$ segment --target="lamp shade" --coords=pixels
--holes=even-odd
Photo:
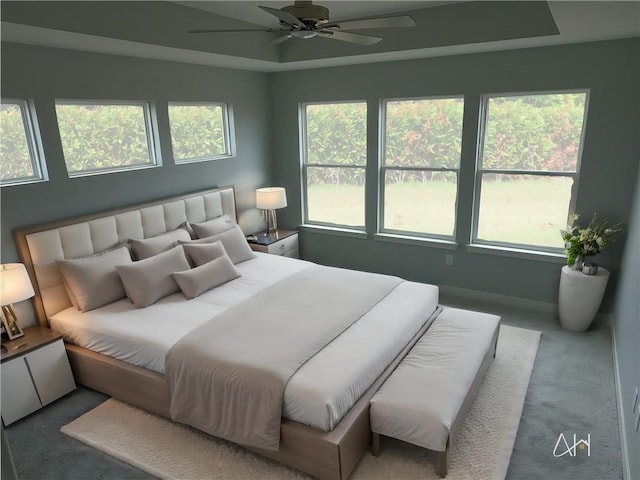
[[[267,187],[265,188],[260,188],[256,190],[256,208],[267,210],[279,209],[287,206],[286,190],[282,187]]]
[[[0,268],[0,305],[4,306],[16,303],[25,300],[34,296],[34,291],[28,274],[24,265],[19,263],[3,264]]]

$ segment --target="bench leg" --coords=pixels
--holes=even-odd
[[[376,457],[380,456],[380,436],[378,433],[372,432],[372,455]]]
[[[437,453],[437,473],[440,478],[446,477],[448,468],[447,463],[448,456],[449,450],[449,442],[448,439],[446,444],[445,451]]]

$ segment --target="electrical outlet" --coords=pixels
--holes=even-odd
[[[453,254],[446,254],[445,257],[445,262],[447,266],[453,266]]]
[[[635,390],[634,397],[632,405],[633,405],[633,412],[636,412],[637,408],[638,410],[639,391],[637,386],[636,385]]]

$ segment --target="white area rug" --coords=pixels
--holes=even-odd
[[[173,479],[303,479],[307,476],[252,453],[228,442],[222,441],[111,399],[62,428],[62,432],[104,452],[160,478]],[[498,345],[498,351],[460,432],[457,441],[453,444],[449,462],[448,480],[504,479],[506,474],[541,333],[502,325]],[[366,453],[352,475],[351,479],[405,479],[437,479],[434,455],[420,448],[387,438],[382,438],[382,454],[377,458]]]

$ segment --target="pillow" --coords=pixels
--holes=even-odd
[[[130,240],[136,259],[139,260],[145,259],[166,251],[178,245],[179,241],[187,241],[191,239],[191,237],[186,229],[182,228],[177,229],[152,237],[145,239],[132,239]]]
[[[195,266],[200,266],[224,255],[228,256],[221,241],[219,240],[212,243],[202,244],[184,244],[183,247],[187,256]]]
[[[181,242],[179,243],[199,244],[212,243],[219,240],[221,241],[232,263],[236,264],[249,259],[255,258],[255,255],[249,246],[243,233],[238,225],[234,225],[234,227],[222,233],[204,238],[187,242]]]
[[[84,312],[97,308],[125,297],[125,291],[116,270],[117,266],[132,263],[129,250],[125,245],[121,247],[103,252],[89,257],[65,260],[57,262],[63,277],[63,281],[71,293],[72,300],[76,302],[79,309]]]
[[[100,256],[118,249],[124,246],[129,252],[129,256],[131,259],[131,250],[130,245],[128,241],[124,241],[116,245],[100,252],[91,255],[81,256],[70,260],[74,260],[85,259]],[[63,274],[62,277],[62,282],[64,286],[66,292],[72,304],[76,309],[80,310],[80,306],[73,291],[67,281]]]
[[[128,265],[121,265],[116,267],[128,296],[136,307],[145,307],[170,294],[178,291],[178,286],[172,277],[172,273],[191,269],[189,265],[182,247],[175,247],[170,250],[146,259],[135,262]]]
[[[227,255],[223,255],[215,259],[188,271],[174,273],[173,277],[179,286],[186,298],[191,299],[212,288],[223,284],[240,276],[240,274],[234,266]]]
[[[231,220],[230,216],[227,214],[205,222],[197,223],[192,223],[190,224],[198,239],[199,238],[204,238],[224,232],[233,228],[235,224]]]

